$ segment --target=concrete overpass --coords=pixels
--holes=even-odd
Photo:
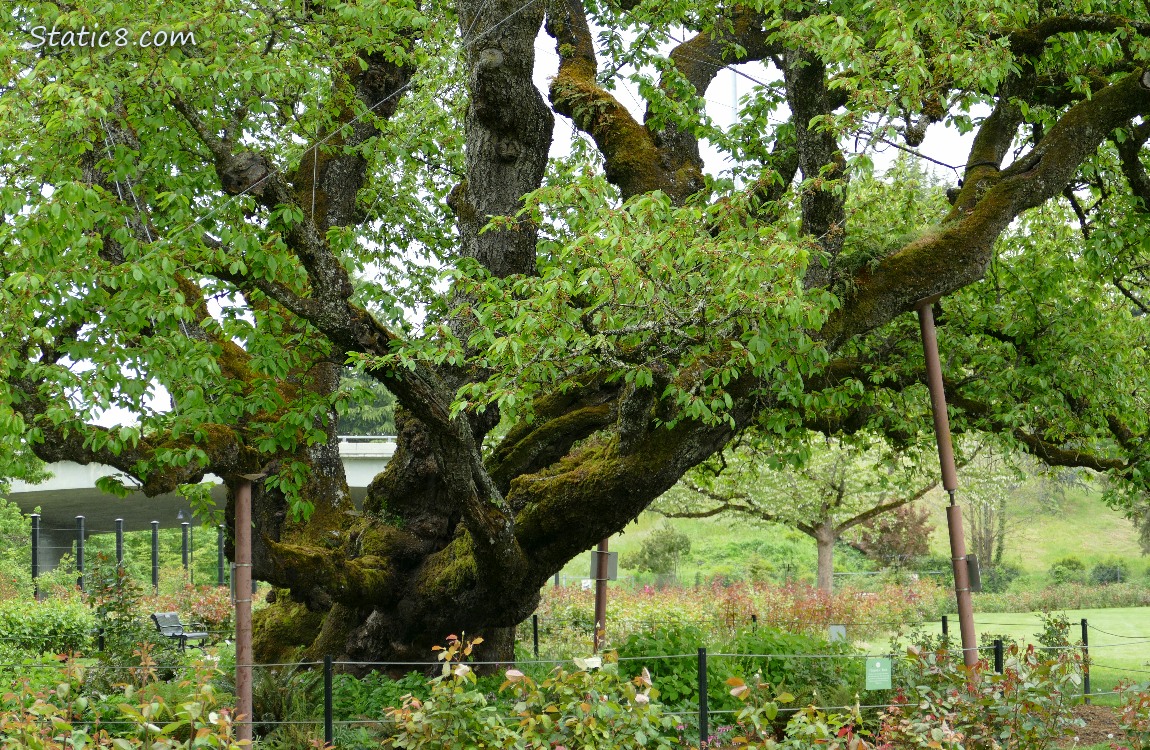
[[[17,505],[23,513],[33,513],[38,507],[41,515],[41,570],[52,570],[76,537],[76,515],[85,516],[85,535],[115,532],[115,519],[123,519],[124,532],[150,530],[152,521],[158,521],[161,528],[177,527],[184,521],[192,521],[191,509],[187,499],[173,493],[147,499],[142,493],[134,493],[125,498],[118,498],[95,489],[98,478],[119,474],[117,470],[102,464],[81,465],[71,462],[57,462],[46,467],[53,477],[39,484],[14,481],[6,498]],[[361,505],[369,483],[385,467],[395,451],[394,438],[389,436],[341,437],[339,447],[352,497],[357,507]],[[209,475],[205,482],[213,485],[212,496],[220,506],[225,500],[225,489],[217,476]]]

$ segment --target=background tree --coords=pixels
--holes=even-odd
[[[930,554],[930,538],[936,527],[931,521],[931,512],[925,507],[909,504],[897,508],[888,513],[860,524],[853,538],[849,540],[851,545],[873,559],[885,565],[895,567],[913,566],[916,560]]]
[[[746,431],[880,432],[912,442],[930,432],[912,309],[918,301],[945,295],[937,308],[954,429],[999,433],[1048,463],[1109,472],[1120,494],[1147,488],[1146,327],[1131,312],[1146,310],[1150,30],[1141,0],[1102,0],[1085,12],[1061,3],[732,2],[443,0],[361,3],[342,0],[133,0],[94,7],[16,0],[0,19],[0,429],[4,468],[20,454],[113,465],[152,496],[214,472],[233,490],[244,474],[267,473],[255,489],[255,575],[278,588],[258,622],[259,658],[334,654],[341,660],[423,659],[446,632],[484,633],[492,657],[511,656],[511,627],[533,611],[541,585],[574,556],[621,528],[690,470]],[[374,378],[397,398],[397,454],[353,515],[334,435],[353,398],[339,385],[350,368]],[[927,131],[946,125],[974,134],[948,191],[917,178],[884,183],[869,173],[870,151],[888,144],[915,152]],[[36,42],[38,29],[125,29],[132,41],[161,28],[195,33],[172,44],[73,48]],[[759,65],[730,128],[705,116],[705,100],[720,71]],[[536,39],[551,36],[558,67],[545,94],[536,88]],[[567,158],[549,158],[556,119],[578,133]],[[700,156],[703,141],[717,149],[725,167],[708,172]],[[622,80],[634,82],[640,113],[614,92]]]
[[[677,530],[667,522],[650,532],[643,541],[639,552],[623,562],[624,566],[660,576],[677,574],[680,561],[691,552],[691,541],[688,535]]]
[[[809,456],[796,458],[800,465],[792,466],[760,449],[736,450],[702,465],[655,503],[654,508],[668,517],[699,518],[723,515],[739,521],[776,522],[792,526],[815,540],[818,552],[817,587],[829,593],[833,590],[834,547],[845,532],[918,500],[939,483],[928,478],[928,454],[900,455],[879,442],[855,444],[819,436],[812,440]]]
[[[967,542],[969,551],[976,556],[984,568],[994,568],[1002,564],[1008,537],[1015,531],[1010,521],[1009,507],[1011,498],[1023,483],[1025,475],[1020,467],[1012,463],[1009,456],[1000,451],[991,449],[985,450],[961,471],[959,480],[964,500],[964,515],[967,525],[968,537]]]
[[[348,394],[348,404],[345,411],[338,416],[338,431],[339,435],[360,436],[386,436],[395,435],[395,398],[383,385],[359,373],[344,376],[342,385]]]

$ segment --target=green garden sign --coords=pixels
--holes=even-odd
[[[887,657],[867,657],[866,663],[865,689],[870,690],[888,690],[892,688],[892,660]]]

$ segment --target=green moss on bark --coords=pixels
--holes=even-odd
[[[275,602],[253,614],[253,647],[257,661],[264,663],[282,663],[295,660],[303,650],[313,644],[324,623],[324,613],[311,612],[302,604],[289,600],[285,590],[278,594]]]
[[[478,569],[474,554],[474,544],[469,533],[465,531],[453,539],[449,545],[429,559],[420,574],[415,587],[427,597],[449,597],[460,591],[474,587],[477,583]]]

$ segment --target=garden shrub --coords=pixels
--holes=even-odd
[[[204,625],[210,633],[221,635],[234,631],[234,607],[229,589],[221,586],[202,586],[184,583],[181,589],[172,593],[164,593],[154,596],[145,596],[143,602],[149,613],[153,612],[178,611],[185,622],[196,622]]]
[[[665,627],[646,632],[632,634],[617,646],[622,677],[629,679],[637,677],[645,667],[657,683],[662,701],[669,706],[697,705],[698,683],[698,661],[690,656],[697,654],[697,649],[708,645],[708,635],[699,627],[686,625]],[[711,660],[708,664],[709,697],[720,704],[727,703],[726,691],[721,688],[722,682],[734,673],[728,668],[730,664],[720,660]],[[687,658],[645,659],[641,657],[683,657]]]
[[[16,504],[0,496],[0,599],[31,597],[33,589],[27,547],[30,526],[29,517],[23,514]]]
[[[1065,613],[1057,613],[1043,612],[1038,615],[1042,626],[1042,630],[1034,635],[1037,642],[1048,649],[1065,648],[1072,645],[1070,634],[1071,622]]]
[[[232,718],[225,705],[231,697],[218,694],[210,684],[211,668],[202,667],[191,670],[183,678],[165,682],[150,681],[142,688],[126,687],[109,696],[93,692],[88,669],[78,661],[71,660],[57,665],[43,665],[33,672],[44,675],[50,687],[39,686],[27,675],[18,677],[7,691],[0,693],[0,750],[94,750],[99,747],[120,750],[186,750],[209,747],[225,750],[243,750],[234,737]]]
[[[761,584],[766,583],[771,580],[775,572],[775,567],[766,559],[761,556],[756,554],[749,559],[747,565],[747,575],[750,581],[754,584]]]
[[[388,709],[401,706],[404,696],[411,695],[422,700],[430,694],[430,685],[423,673],[411,672],[398,679],[393,679],[384,673],[373,671],[359,678],[348,674],[333,675],[333,714],[341,719],[378,718]]]
[[[37,601],[29,598],[0,600],[0,632],[8,646],[30,654],[51,653],[61,654],[85,650],[93,646],[97,619],[79,598],[53,598]]]
[[[990,567],[984,568],[981,573],[982,590],[988,593],[1003,593],[1009,588],[1011,583],[1022,575],[1022,568],[1016,564],[1003,562]]]
[[[929,540],[935,528],[934,524],[930,523],[931,513],[928,508],[914,505],[904,505],[865,522],[855,529],[855,546],[870,558],[879,561],[885,566],[899,568],[914,567],[917,561],[929,554]]]
[[[1077,556],[1067,556],[1054,562],[1049,569],[1049,577],[1054,584],[1076,583],[1084,582],[1086,566]]]
[[[129,656],[139,643],[149,639],[141,603],[142,594],[139,584],[111,560],[101,555],[96,555],[88,577],[89,587],[88,602],[92,607],[103,642],[105,655]]]
[[[145,677],[169,680],[184,662],[185,654],[179,650],[177,641],[161,636],[148,616],[150,610],[143,605],[143,595],[139,585],[126,570],[101,553],[95,557],[89,579],[90,590],[87,599],[93,610],[102,647],[99,663],[93,666],[91,681],[105,691],[110,692],[123,683],[141,684]]]
[[[872,734],[863,727],[863,720],[857,709],[846,715],[826,712],[810,705],[793,713],[778,739],[779,721],[783,711],[779,704],[792,703],[794,695],[774,689],[769,683],[756,677],[749,684],[738,678],[733,678],[726,683],[731,687],[730,693],[745,704],[736,715],[736,730],[738,734],[733,738],[734,746],[775,750],[808,750],[814,746],[828,750],[868,750],[874,746],[865,740]]]
[[[772,628],[760,628],[754,631],[742,631],[731,641],[722,645],[722,653],[741,654],[736,657],[715,657],[730,662],[730,672],[745,679],[760,673],[765,681],[796,696],[796,705],[845,705],[855,702],[863,692],[865,680],[865,661],[855,648],[844,642],[831,643],[819,636],[789,633]],[[817,655],[824,658],[768,658],[764,655]]]
[[[1125,735],[1126,745],[1113,745],[1118,750],[1150,750],[1150,693],[1144,689],[1140,690],[1131,685],[1119,685],[1122,697],[1119,712],[1119,726]]]
[[[1072,583],[1059,586],[1049,586],[1041,589],[1016,591],[1000,594],[976,594],[974,598],[975,612],[993,613],[998,612],[1020,612],[1150,606],[1150,588],[1140,582],[1124,582],[1101,586]]]
[[[979,634],[979,646],[978,644],[980,658],[993,662],[993,651],[995,640],[1002,640],[1004,650],[1018,643],[1012,635],[1001,633],[997,633],[990,631],[981,631]]]
[[[866,639],[922,620],[935,620],[953,606],[950,591],[930,580],[922,579],[905,584],[887,584],[873,591],[862,591],[852,586],[840,586],[832,596],[805,584],[715,586],[703,592],[696,589],[613,589],[607,636],[612,645],[621,643],[630,633],[660,627],[694,625],[704,630],[713,643],[728,638],[734,629],[751,627],[753,614],[759,623],[791,632],[824,634],[829,624],[847,623],[851,639]],[[547,656],[566,657],[589,654],[593,624],[593,592],[573,587],[546,587],[538,610],[540,641]],[[531,624],[529,618],[518,630],[519,643],[531,644]]]
[[[708,701],[713,710],[736,710],[741,704],[724,686],[732,676],[748,680],[759,674],[767,682],[795,694],[799,705],[810,703],[819,705],[853,703],[863,690],[865,664],[855,650],[846,643],[830,643],[821,637],[783,632],[775,628],[761,627],[754,631],[745,629],[722,641],[708,643],[704,632],[695,626],[661,628],[655,632],[632,634],[618,647],[623,677],[634,678],[646,668],[656,682],[663,703],[676,709],[698,705],[698,664],[695,656],[700,646],[708,646],[711,653],[708,659]],[[812,654],[841,658],[787,658],[787,655],[807,655]],[[664,659],[649,658],[657,655],[685,657]]]
[[[669,574],[677,572],[680,561],[691,552],[691,540],[689,536],[675,529],[670,523],[665,521],[662,525],[650,532],[643,541],[639,552],[631,555],[623,561],[623,567],[632,568],[657,574]]]
[[[669,750],[678,743],[674,720],[663,713],[649,674],[644,672],[629,680],[619,676],[618,664],[607,658],[600,669],[591,669],[591,664],[576,660],[576,671],[558,669],[539,683],[517,669],[508,670],[499,692],[508,694],[509,703],[490,698],[476,686],[475,673],[461,660],[469,656],[474,644],[451,638],[441,653],[442,675],[431,680],[430,694],[423,700],[407,695],[402,706],[388,711],[385,726],[389,733],[380,746],[386,748],[433,748],[437,750],[504,748],[543,748],[562,747],[568,750],[598,750],[605,747],[654,748]]]
[[[514,711],[521,739],[527,747],[563,747],[569,750],[598,750],[605,747],[670,749],[678,739],[673,718],[665,714],[661,704],[653,700],[659,695],[649,674],[644,672],[628,680],[619,675],[618,663],[607,662],[601,669],[569,671],[560,669],[538,684],[516,670],[509,670],[507,687],[515,701]]]
[[[1064,649],[1047,656],[1030,646],[1024,649],[1013,643],[1005,653],[1003,674],[995,674],[985,659],[971,671],[966,670],[958,653],[948,650],[929,652],[911,648],[905,663],[911,677],[896,694],[895,706],[885,715],[878,739],[895,748],[945,748],[949,750],[979,750],[995,748],[1006,750],[1046,750],[1073,733],[1080,723],[1070,712],[1081,682],[1079,654]]]
[[[1091,569],[1090,576],[1091,583],[1100,586],[1121,583],[1130,580],[1129,564],[1121,558],[1112,558],[1098,563]]]

